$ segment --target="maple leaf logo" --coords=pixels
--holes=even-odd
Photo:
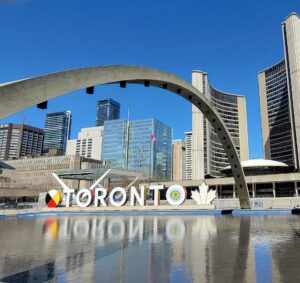
[[[192,191],[191,193],[192,193],[191,197],[195,200],[198,205],[209,204],[216,198],[216,190],[209,190],[208,184],[207,186],[205,182],[204,181],[200,187],[199,185],[199,191],[197,190]]]

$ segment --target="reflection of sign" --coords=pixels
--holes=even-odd
[[[167,218],[154,216],[150,218],[142,216],[134,217],[123,217],[117,218],[103,215],[100,219],[98,216],[90,217],[82,217],[78,218],[72,217],[60,217],[56,219],[50,218],[43,219],[43,234],[45,238],[52,240],[56,238],[65,240],[71,240],[76,239],[92,241],[95,243],[98,241],[102,243],[103,240],[116,241],[127,239],[131,242],[137,243],[137,242],[145,244],[145,235],[149,236],[149,241],[152,243],[164,242],[166,236],[168,241],[173,242],[183,241],[187,231],[187,227],[185,223],[181,218],[169,217]],[[193,223],[192,229],[201,225],[205,228],[204,223],[210,220],[207,218],[209,220],[201,219],[196,219]],[[197,229],[197,236],[198,238],[199,232]],[[165,226],[165,230],[161,228]]]
[[[51,237],[53,239],[57,237],[58,227],[58,223],[57,219],[53,219],[49,218],[51,219],[46,219],[43,226],[43,233],[45,234],[49,234]]]
[[[178,241],[182,241],[184,239],[185,233],[185,226],[182,220],[178,219],[170,219],[172,220],[168,220],[166,224],[166,234],[169,239],[173,239]]]
[[[58,206],[58,205],[62,200],[62,198],[61,193],[55,190],[51,190],[46,194],[45,201],[46,203],[49,208],[53,208]]]

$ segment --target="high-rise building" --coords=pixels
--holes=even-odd
[[[167,180],[171,180],[172,174],[172,129],[155,119],[147,119],[145,120],[130,121],[124,120],[105,121],[104,126],[104,130],[102,152],[102,159],[109,162],[113,168],[117,168],[140,172],[144,172],[145,176],[149,176],[154,179]]]
[[[278,63],[262,71],[258,75],[260,102],[263,148],[264,158],[284,162],[293,169],[299,170],[300,126],[300,33],[300,18],[296,13],[291,13],[282,24],[282,28],[284,49],[284,59]]]
[[[185,180],[185,142],[182,140],[173,140],[172,143],[172,155],[173,159],[172,164],[173,162],[172,169],[173,169],[172,174],[172,180],[174,181]]]
[[[65,152],[66,148],[67,141],[70,137],[71,123],[71,111],[60,112],[50,113],[46,115],[45,124],[45,136],[44,140],[43,153],[48,153],[50,149],[56,149]]]
[[[191,180],[192,178],[192,134],[193,136],[192,132],[185,132],[185,169],[185,179],[187,180]]]
[[[128,122],[125,120],[114,120],[112,121],[106,121],[104,124],[104,130],[102,148],[102,159],[108,161],[114,169],[115,168],[124,169],[128,169],[127,155],[128,151]]]
[[[41,129],[22,124],[23,125],[17,125],[9,123],[0,125],[0,160],[7,160],[18,159],[24,157],[36,157],[42,154],[43,141],[44,135],[44,131]]]
[[[237,150],[239,156],[241,160],[248,160],[248,134],[247,125],[246,100],[244,96],[231,94],[222,92],[211,86],[208,80],[208,76],[206,72],[198,71],[193,71],[192,76],[192,83],[212,104],[222,118],[230,133]],[[221,143],[216,133],[213,128],[200,110],[193,105],[192,110],[192,179],[204,179],[205,175],[217,176],[221,176],[221,170],[225,167],[229,165],[229,161]]]
[[[73,140],[68,140],[67,144],[66,155],[77,155],[98,160],[101,160],[102,152],[102,147],[103,131],[104,127],[102,126],[98,126],[100,127],[82,128],[78,135],[78,138]]]
[[[103,126],[105,121],[120,119],[120,104],[114,100],[112,99],[106,99],[104,100],[98,100],[97,103],[96,123],[96,126]]]

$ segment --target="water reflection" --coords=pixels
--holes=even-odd
[[[159,215],[155,216],[67,216],[42,218],[6,219],[0,221],[0,282],[169,282],[290,282],[297,281],[300,274],[298,269],[300,241],[299,236],[300,226],[299,217],[287,216],[250,216],[252,217],[181,215],[168,216]]]

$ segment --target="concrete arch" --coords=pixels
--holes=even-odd
[[[91,67],[68,70],[12,82],[0,84],[0,119],[29,107],[73,91],[91,86],[123,82],[129,83],[149,85],[166,89],[184,98],[196,106],[207,118],[217,133],[227,155],[232,169],[236,185],[236,191],[240,202],[241,208],[250,208],[249,195],[243,170],[235,147],[232,139],[226,127],[221,118],[210,102],[194,87],[186,81],[172,74],[162,71],[146,67],[134,66],[114,65],[116,66],[105,66]]]

